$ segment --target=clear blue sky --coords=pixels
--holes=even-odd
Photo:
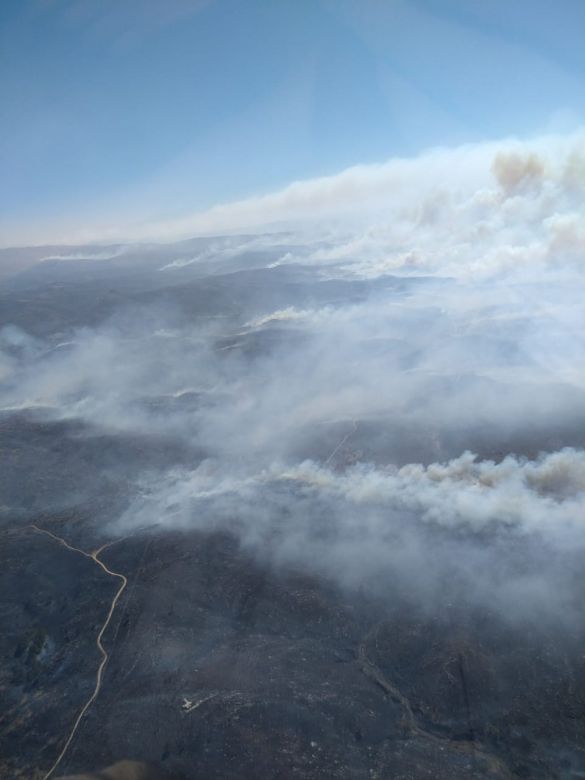
[[[116,0],[1,0],[0,7],[1,174],[0,221],[10,229],[59,220],[118,214],[131,218],[173,215],[246,195],[266,192],[296,179],[335,172],[353,164],[412,154],[430,146],[570,129],[582,124],[585,116],[585,0]]]

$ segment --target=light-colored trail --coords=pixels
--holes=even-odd
[[[109,576],[119,579],[120,585],[112,600],[105,620],[96,638],[96,643],[101,655],[101,660],[97,670],[95,687],[91,695],[79,713],[63,747],[52,766],[44,776],[43,780],[49,780],[59,766],[68,750],[82,720],[86,713],[97,697],[101,688],[103,672],[108,660],[109,656],[103,645],[102,640],[110,622],[118,602],[127,584],[127,578],[122,574],[111,570],[98,557],[106,548],[122,540],[120,539],[105,544],[90,553],[71,545],[67,541],[47,530],[34,525],[30,526],[36,531],[48,536],[68,549],[92,560]]]
[[[352,420],[352,429],[343,437],[330,454],[324,462],[324,465],[327,466],[337,453],[344,445],[349,438],[356,432],[357,428],[357,424],[356,420]]]

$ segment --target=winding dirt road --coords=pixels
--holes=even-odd
[[[71,545],[67,541],[47,530],[34,525],[30,526],[37,532],[48,536],[68,549],[94,561],[108,576],[120,579],[120,585],[111,602],[110,607],[104,622],[96,638],[96,643],[101,655],[101,660],[97,670],[95,686],[93,692],[79,713],[60,753],[51,767],[44,776],[43,780],[49,780],[59,766],[67,751],[84,716],[97,697],[101,688],[103,672],[108,660],[109,656],[103,645],[102,640],[110,622],[118,602],[127,584],[127,579],[123,574],[110,570],[105,563],[99,559],[99,555],[108,547],[123,540],[119,539],[105,544],[92,552],[87,552]]]

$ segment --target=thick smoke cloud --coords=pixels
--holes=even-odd
[[[141,497],[122,519],[122,527],[131,527],[147,517],[156,519],[160,528],[171,527],[229,530],[239,535],[243,545],[277,566],[292,565],[316,571],[351,589],[361,588],[386,599],[390,593],[431,610],[450,599],[496,609],[512,619],[579,622],[582,575],[585,462],[583,452],[568,448],[533,461],[509,456],[499,463],[479,460],[469,452],[443,464],[377,468],[369,464],[357,464],[340,471],[309,461],[290,468],[277,464],[257,474],[225,475],[216,462],[204,461],[196,470],[169,473],[159,482],[144,483]]]
[[[373,215],[379,214],[384,224],[390,212],[433,213],[434,204],[452,201],[456,208],[465,207],[481,214],[485,198],[495,197],[498,207],[502,198],[541,194],[540,206],[547,210],[546,202],[550,195],[555,199],[577,195],[583,185],[585,150],[582,132],[569,136],[548,136],[528,142],[510,141],[465,145],[460,147],[432,149],[415,158],[395,159],[379,164],[354,166],[334,175],[294,182],[279,191],[214,206],[204,211],[170,220],[123,228],[114,226],[88,229],[80,233],[80,240],[120,241],[125,239],[144,241],[171,241],[195,235],[205,235],[237,231],[252,232],[259,227],[293,224],[303,228],[309,226],[322,238],[324,221],[345,225],[360,222],[369,226]],[[538,206],[536,197],[531,206]],[[494,190],[494,178],[499,186]]]
[[[375,168],[357,169],[330,180],[294,185],[278,196],[224,208],[220,215],[241,214],[249,221],[258,207],[271,218],[285,214],[304,219],[314,209],[331,219],[279,234],[214,239],[193,247],[166,246],[149,277],[149,300],[122,307],[104,323],[71,327],[67,334],[43,339],[13,325],[0,332],[3,409],[41,409],[54,420],[78,419],[98,429],[127,434],[149,430],[193,446],[193,464],[141,474],[131,504],[103,530],[110,536],[146,526],[232,530],[248,547],[275,564],[303,566],[349,587],[388,593],[389,586],[428,606],[447,591],[496,607],[508,616],[549,615],[561,620],[575,615],[584,533],[585,468],[583,268],[585,233],[581,203],[585,186],[584,139],[576,137],[451,150]],[[198,304],[178,305],[182,288],[208,290]],[[367,211],[340,220],[358,197],[369,205]],[[110,260],[114,263],[141,251],[131,247]],[[205,308],[211,294],[218,296],[216,308]],[[68,253],[70,266],[84,251]]]

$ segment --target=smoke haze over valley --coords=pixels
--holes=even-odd
[[[2,777],[44,778],[93,688],[98,656],[94,639],[115,587],[94,563],[128,578],[103,640],[110,652],[102,686],[55,771],[57,775],[86,771],[131,758],[178,777],[579,778],[585,770],[584,677],[585,339],[583,296],[585,137],[579,133],[455,147],[295,184],[272,195],[231,203],[175,223],[154,224],[133,244],[106,233],[101,243],[3,250],[0,344],[1,516],[3,539],[3,667]],[[127,764],[119,777],[151,777]],[[208,231],[211,235],[172,241],[170,237]]]

